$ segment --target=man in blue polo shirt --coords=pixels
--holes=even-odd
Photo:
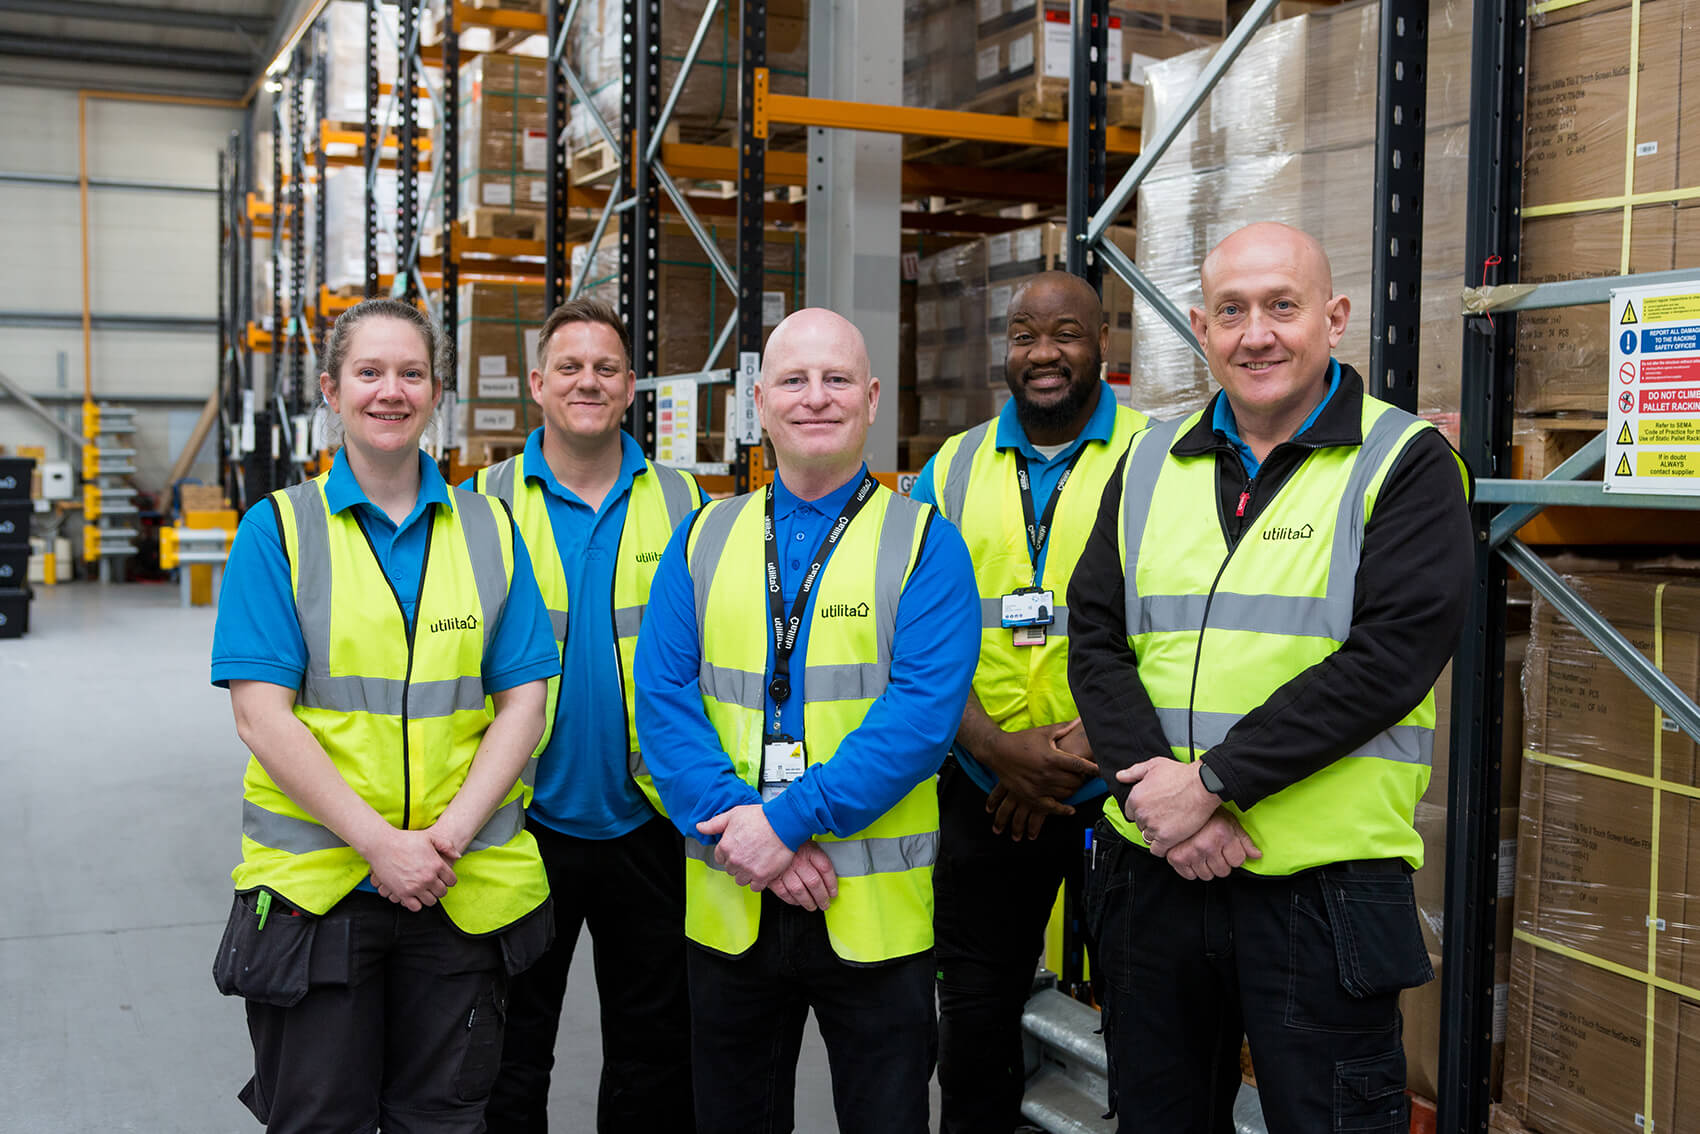
[[[527,819],[543,856],[555,902],[555,946],[511,985],[501,1070],[486,1113],[491,1134],[538,1134],[546,1130],[550,1074],[569,969],[580,929],[588,924],[594,950],[604,1056],[596,1127],[604,1133],[692,1130],[688,1005],[684,975],[683,860],[680,837],[656,810],[632,724],[632,658],[654,568],[675,526],[702,502],[701,491],[689,475],[648,461],[621,423],[636,391],[626,327],[613,308],[596,299],[579,299],[556,309],[541,329],[530,389],[544,416],[521,455],[478,473],[476,488],[506,500],[529,547],[561,651],[561,668]]]
[[[912,498],[937,505],[961,531],[973,559],[982,612],[979,666],[952,753],[940,775],[941,841],[935,878],[940,1047],[941,1130],[946,1134],[1005,1134],[1019,1125],[1025,1071],[1019,1019],[1033,982],[1045,924],[1063,879],[1080,880],[1081,850],[1095,801],[1105,793],[1069,687],[1067,588],[1104,488],[1145,417],[1119,405],[1100,372],[1109,334],[1098,295],[1081,277],[1048,271],[1017,288],[1007,310],[1006,380],[1012,396],[997,417],[948,440],[919,476]]]

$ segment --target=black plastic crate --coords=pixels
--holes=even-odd
[[[0,544],[11,545],[22,544],[27,545],[30,537],[30,519],[33,508],[32,503],[28,498],[13,500],[0,498]]]
[[[27,585],[28,566],[30,555],[30,548],[28,544],[10,544],[0,543],[0,589],[20,588]]]
[[[32,592],[28,587],[14,589],[0,589],[0,639],[20,637],[29,631],[29,610]]]
[[[31,495],[32,472],[35,464],[34,458],[0,457],[0,500],[19,500],[28,499]]]

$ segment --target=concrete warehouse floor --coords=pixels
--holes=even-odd
[[[4,832],[5,902],[0,904],[0,1017],[7,1025],[0,1051],[0,1129],[83,1134],[127,1131],[186,1134],[245,1134],[260,1128],[234,1096],[252,1070],[241,1002],[217,995],[210,967],[231,899],[229,872],[237,856],[242,749],[231,719],[228,696],[207,683],[213,610],[179,608],[177,586],[75,584],[37,590],[28,637],[0,642],[0,832]],[[590,949],[580,946],[570,982],[551,1103],[558,1131],[593,1130],[600,1047]],[[825,1051],[811,1021],[798,1074],[797,1129],[805,1134],[834,1129]]]

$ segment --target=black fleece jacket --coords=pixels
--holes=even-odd
[[[1473,572],[1472,536],[1464,486],[1450,446],[1438,431],[1429,430],[1412,440],[1384,481],[1366,528],[1354,584],[1352,629],[1340,649],[1281,685],[1263,705],[1244,716],[1202,760],[1223,780],[1225,799],[1245,809],[1320,770],[1403,718],[1427,694],[1456,647]],[[1069,587],[1071,687],[1104,781],[1124,806],[1130,786],[1116,781],[1115,772],[1153,757],[1172,755],[1127,641],[1118,529],[1124,479],[1120,467],[1105,491],[1099,514]],[[1314,450],[1360,444],[1364,382],[1354,370],[1343,365],[1341,384],[1310,428],[1272,450],[1250,481],[1232,444],[1211,430],[1213,403],[1169,451],[1181,458],[1215,456],[1219,501],[1217,517],[1230,548]],[[1235,515],[1243,492],[1248,495],[1243,515]]]

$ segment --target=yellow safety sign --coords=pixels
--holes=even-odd
[[[1629,465],[1627,454],[1621,456],[1617,467],[1614,471],[1614,475],[1621,476],[1635,475]]]
[[[1628,422],[1626,420],[1622,426],[1619,435],[1616,440],[1616,444],[1634,444],[1635,440],[1630,430]]]
[[[1700,476],[1700,452],[1682,451],[1637,451],[1634,475],[1644,477],[1658,477],[1691,478]]]
[[[1643,418],[1639,424],[1641,444],[1700,444],[1700,419],[1675,419]],[[1634,437],[1619,435],[1618,444],[1634,443]],[[1628,422],[1624,423],[1624,433],[1628,434]]]
[[[1638,323],[1632,301],[1626,303],[1619,325],[1631,325]]]
[[[1691,293],[1678,295],[1658,296],[1647,296],[1643,298],[1642,318],[1650,323],[1700,319],[1700,294]]]

